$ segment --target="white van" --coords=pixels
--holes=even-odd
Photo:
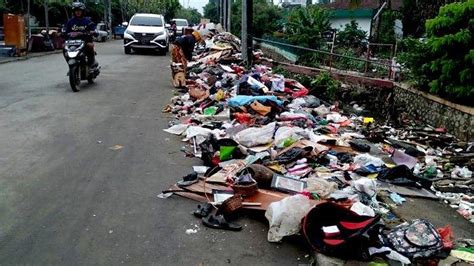
[[[154,49],[165,55],[169,48],[169,39],[168,32],[165,27],[164,17],[162,15],[152,14],[141,14],[137,13],[132,17],[124,34],[124,50],[125,54],[130,54],[132,50],[145,49]]]

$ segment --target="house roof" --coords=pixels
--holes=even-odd
[[[353,7],[350,3],[352,1],[346,0],[335,0],[334,2],[326,4],[322,4],[326,7],[332,9],[378,9],[383,2],[384,1],[374,0],[359,0],[359,4],[357,6]],[[402,0],[388,0],[386,1],[390,1],[391,7],[394,10],[398,10],[401,8],[402,4]]]
[[[339,9],[331,10],[331,17],[334,18],[372,18],[376,10],[375,9],[365,8],[357,8],[355,9]]]

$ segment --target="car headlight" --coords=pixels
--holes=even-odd
[[[165,33],[163,30],[162,32],[158,32],[156,35],[156,37],[163,35]]]
[[[125,33],[131,35],[132,37],[134,33],[132,31],[128,30],[126,30]]]

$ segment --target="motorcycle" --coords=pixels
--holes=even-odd
[[[86,42],[85,42],[84,38],[80,38],[85,34],[76,33],[69,37],[72,37],[65,41],[64,49],[63,52],[65,59],[68,64],[69,68],[68,77],[69,75],[69,81],[72,91],[75,92],[81,91],[79,87],[82,80],[87,80],[91,85],[100,73],[100,67],[96,66],[90,67],[85,51]]]

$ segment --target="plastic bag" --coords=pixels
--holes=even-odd
[[[362,166],[366,166],[370,164],[380,167],[380,166],[384,165],[384,162],[379,158],[372,156],[371,155],[366,153],[367,154],[361,154],[354,157],[354,163],[357,165]]]
[[[275,75],[271,80],[272,86],[272,88],[271,86],[272,91],[283,92],[285,88],[285,80],[283,76],[281,75]]]
[[[454,245],[454,235],[452,229],[450,225],[446,225],[446,226],[439,228],[437,230],[441,237],[442,238],[443,246],[444,249],[453,249]]]
[[[309,199],[305,196],[299,194],[285,198],[280,201],[271,203],[266,211],[265,216],[269,222],[270,227],[269,229],[267,238],[269,242],[277,242],[281,241],[283,237],[296,234],[300,231],[301,223],[302,218],[310,211],[313,205]]]
[[[275,138],[274,143],[277,147],[281,148],[284,147],[284,144],[287,139],[290,138],[296,141],[300,139],[302,137],[299,137],[298,132],[304,132],[304,130],[300,128],[288,127],[283,126],[285,127],[279,127],[276,132],[275,134]]]
[[[245,147],[252,147],[267,144],[273,141],[273,135],[275,131],[276,121],[263,127],[259,128],[254,127],[245,129],[237,133],[235,137],[235,140]]]
[[[228,103],[229,107],[237,107],[246,105],[251,103],[256,100],[264,104],[264,103],[269,101],[274,102],[280,106],[284,103],[275,96],[254,96],[242,95],[238,95],[229,99]]]
[[[311,177],[306,179],[307,185],[306,191],[313,192],[314,192],[320,197],[324,199],[326,198],[332,193],[337,190],[337,184],[334,182],[330,182],[322,178],[315,178]]]

